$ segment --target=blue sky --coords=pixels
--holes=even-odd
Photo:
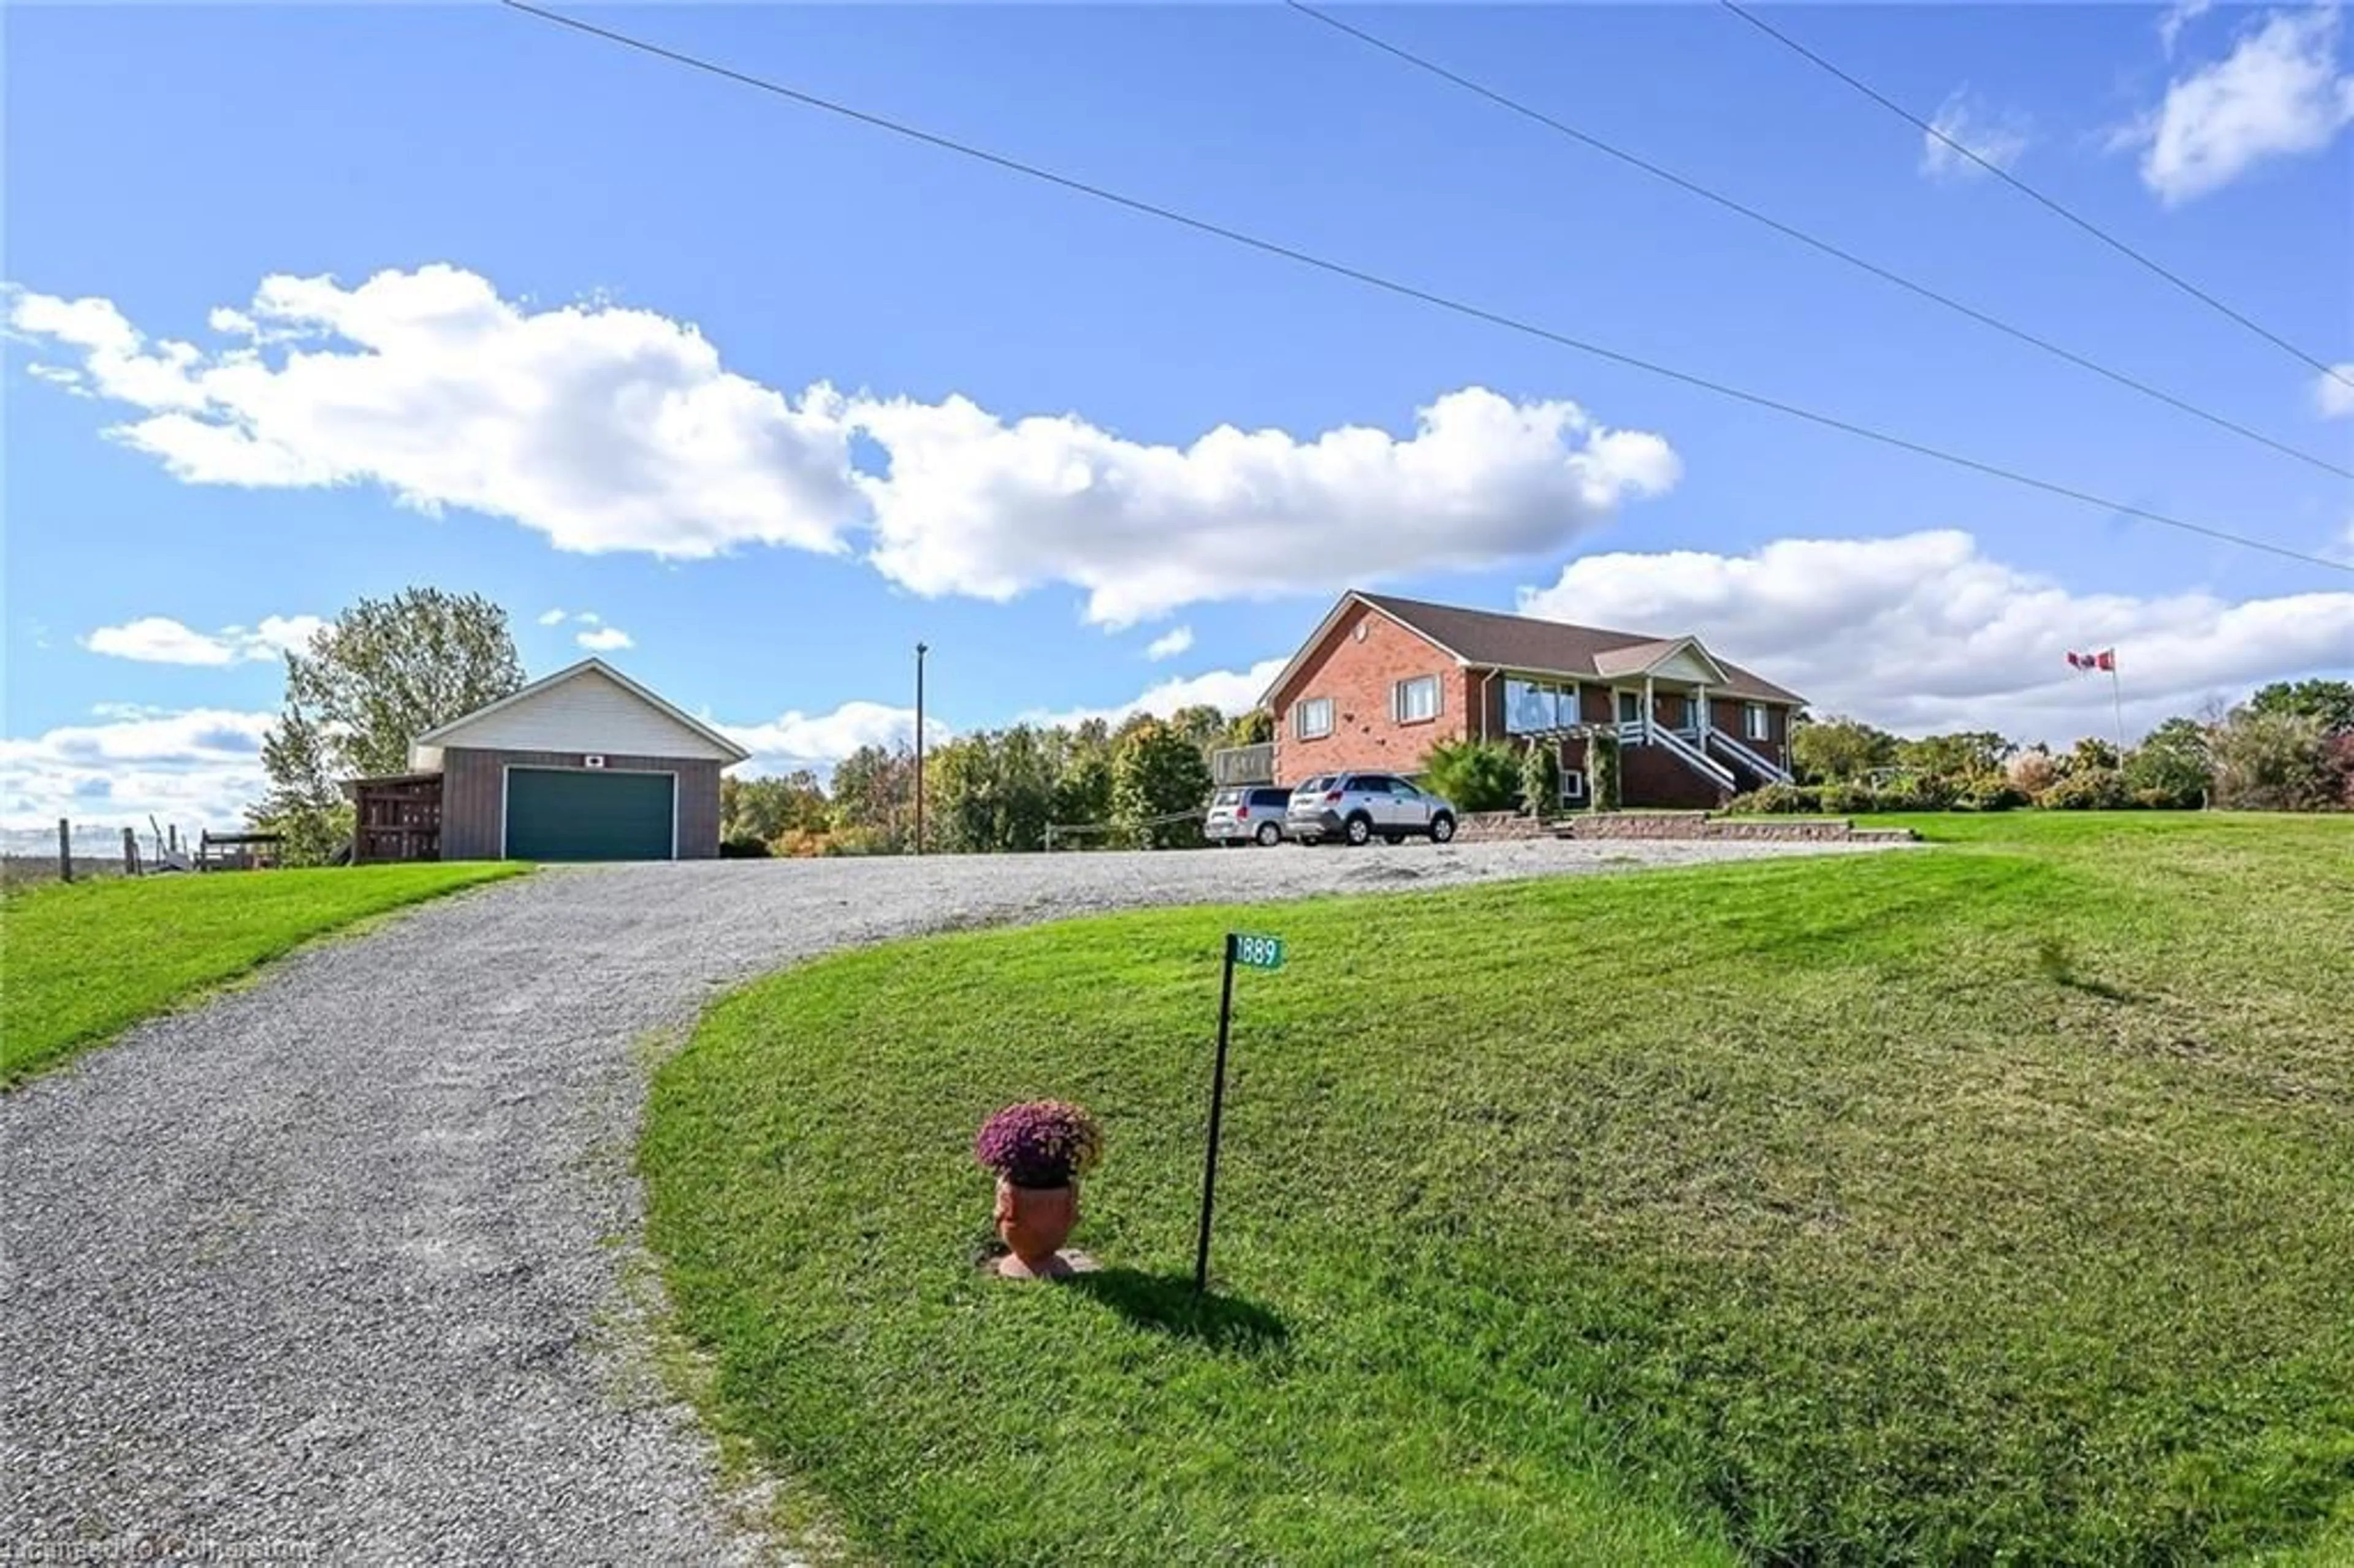
[[[1702,638],[1833,708],[1913,730],[1977,723],[2058,738],[2108,727],[2108,692],[2070,677],[2062,649],[2116,644],[2137,724],[2282,675],[2354,667],[2354,580],[1966,474],[1237,249],[486,6],[207,8],[11,7],[6,23],[6,779],[0,827],[233,812],[281,682],[271,646],[356,598],[425,581],[499,599],[535,673],[625,634],[608,657],[785,767],[905,729],[910,645],[931,642],[933,711],[955,727],[1206,695],[1232,707],[1352,584]],[[2317,553],[2354,558],[2354,485],[2139,398],[1849,270],[1276,6],[845,8],[594,7],[595,20],[1612,346],[2112,496]],[[1351,20],[1774,215],[2287,442],[2353,467],[2354,411],[2317,375],[1987,179],[1940,168],[1920,135],[1713,5],[1354,8]],[[1776,23],[2126,239],[2326,360],[2354,362],[2354,45],[2334,10],[1971,6],[1776,9]]]

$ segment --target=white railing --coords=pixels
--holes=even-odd
[[[1622,745],[1655,744],[1661,747],[1695,772],[1730,790],[1737,791],[1739,785],[1734,774],[1676,730],[1644,718],[1619,721],[1617,730]]]
[[[1712,729],[1708,734],[1708,742],[1731,758],[1771,782],[1787,783],[1793,781],[1789,771],[1724,732]]]
[[[1689,767],[1729,790],[1738,790],[1738,781],[1731,771],[1675,731],[1657,725],[1651,725],[1649,730],[1653,740]]]

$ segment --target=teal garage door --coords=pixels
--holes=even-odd
[[[506,855],[511,858],[542,861],[667,860],[673,856],[674,775],[512,768],[506,775]]]

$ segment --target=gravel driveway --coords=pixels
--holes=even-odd
[[[433,904],[359,939],[325,943],[281,963],[261,984],[151,1025],[0,1101],[5,1198],[0,1198],[0,1548],[64,1562],[74,1544],[207,1560],[659,1564],[757,1561],[765,1546],[722,1492],[711,1446],[650,1371],[630,1275],[641,1198],[628,1163],[643,1088],[636,1045],[651,1030],[684,1025],[713,993],[765,969],[842,946],[973,921],[1027,920],[1143,904],[1267,897],[1809,852],[1819,846],[1538,842],[1430,848],[674,864],[557,869]]]

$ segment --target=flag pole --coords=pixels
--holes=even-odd
[[[2121,683],[2115,659],[2112,657],[2109,672],[2112,677],[2113,694],[2119,746],[2118,752],[2121,765],[2127,751],[2127,743],[2122,714]]]

